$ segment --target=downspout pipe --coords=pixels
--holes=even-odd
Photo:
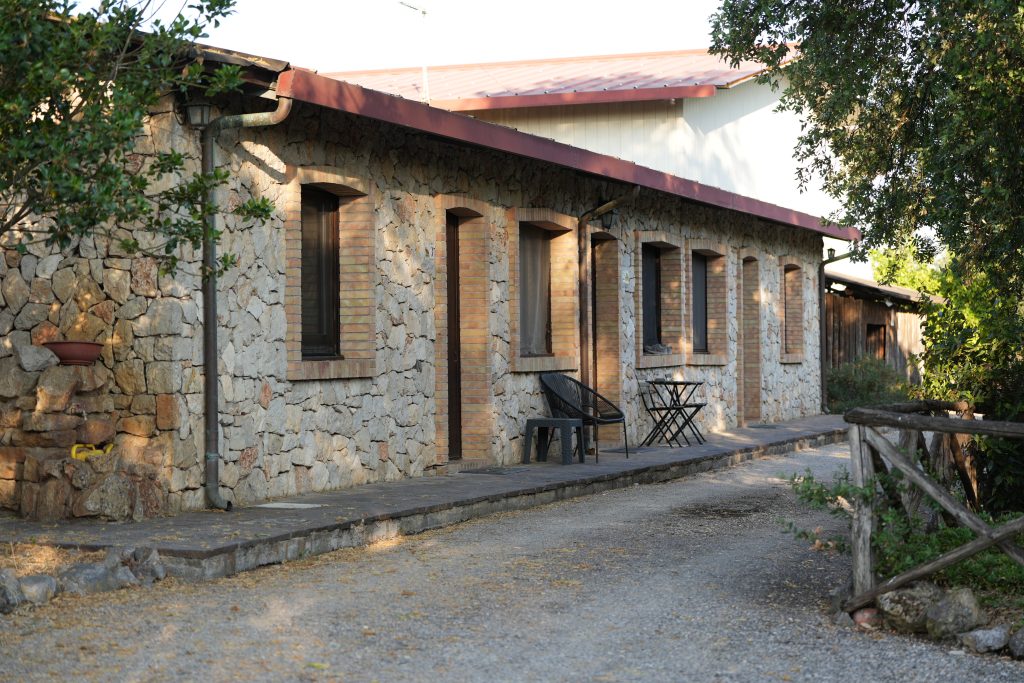
[[[204,208],[206,227],[203,244],[203,332],[205,452],[205,487],[207,499],[211,507],[230,511],[232,503],[224,499],[219,492],[219,400],[217,294],[217,259],[215,235],[217,231],[217,216],[207,209],[215,204],[214,190],[210,188],[204,198]],[[273,126],[285,120],[292,110],[291,98],[279,97],[275,111],[222,116],[211,121],[202,131],[202,171],[204,175],[212,174],[216,167],[216,138],[222,132],[229,129]]]
[[[588,313],[591,305],[590,238],[589,222],[613,210],[622,204],[633,200],[639,194],[640,186],[635,186],[630,192],[605,203],[581,215],[578,219],[578,270],[580,358],[580,380],[584,385],[592,386],[591,372],[593,364],[590,354],[591,346],[589,318]]]
[[[819,308],[820,384],[821,408],[822,414],[827,414],[828,410],[827,381],[826,338],[826,307],[825,266],[838,261],[850,258],[855,252],[848,252],[843,254],[823,259],[819,264],[818,272]]]

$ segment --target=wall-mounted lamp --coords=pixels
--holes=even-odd
[[[208,101],[202,98],[190,98],[185,101],[183,105],[188,125],[199,130],[203,130],[210,122],[211,118],[212,106]]]
[[[835,248],[828,248],[827,251],[827,256],[829,260],[834,259],[835,257],[836,252]]]

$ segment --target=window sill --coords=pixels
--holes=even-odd
[[[366,359],[356,359],[326,358],[324,359],[307,359],[299,361],[289,361],[287,371],[287,380],[294,381],[324,380],[337,379],[366,378],[374,377],[375,372],[375,361]]]
[[[684,358],[683,354],[673,353],[668,354],[643,354],[638,360],[637,367],[642,369],[649,368],[680,366],[684,364]]]
[[[542,372],[565,371],[574,371],[578,369],[578,362],[573,358],[565,356],[552,355],[550,356],[518,356],[514,358],[514,365],[513,372]]]
[[[722,354],[700,353],[695,352],[690,354],[686,361],[686,365],[693,366],[723,366],[727,364],[726,355]]]
[[[805,359],[804,355],[801,351],[800,353],[785,353],[781,354],[780,363],[785,364],[799,364],[803,363]]]

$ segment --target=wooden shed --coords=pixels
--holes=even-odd
[[[911,356],[923,351],[921,330],[920,293],[908,288],[883,285],[873,281],[834,273],[825,273],[825,364],[827,368],[835,368],[844,363],[852,362],[867,354],[884,361],[890,366],[904,374],[910,383],[920,383],[920,367]]]

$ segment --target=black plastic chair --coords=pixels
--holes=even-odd
[[[545,373],[540,376],[541,384],[554,417],[576,418],[581,420],[584,426],[594,426],[595,452],[595,462],[599,461],[598,425],[622,423],[626,455],[628,459],[628,437],[626,432],[625,415],[618,407],[589,387],[570,377],[559,373]],[[582,455],[585,446],[581,442],[579,446]]]

